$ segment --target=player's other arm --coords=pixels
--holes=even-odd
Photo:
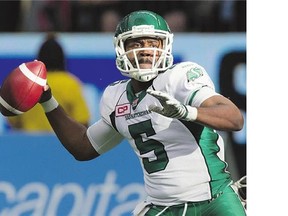
[[[189,105],[185,105],[181,103],[169,94],[163,92],[147,89],[147,93],[157,98],[161,102],[162,107],[151,104],[149,107],[150,110],[158,113],[168,117],[175,118],[187,121],[194,121],[198,123],[218,130],[231,131],[238,131],[242,129],[244,122],[243,117],[240,111],[234,103],[227,98],[221,95],[214,95],[206,99],[201,103],[199,107],[194,107]]]
[[[211,127],[215,129],[227,131],[238,131],[242,129],[243,128],[244,120],[242,115],[240,111],[236,105],[233,102],[221,95],[216,95],[207,99],[202,103],[200,107],[197,107],[197,118],[195,121],[201,124]]]

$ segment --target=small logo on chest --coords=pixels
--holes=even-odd
[[[131,108],[130,104],[123,104],[121,105],[117,105],[115,111],[116,118],[117,117],[127,115],[131,113]]]

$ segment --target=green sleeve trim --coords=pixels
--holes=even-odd
[[[199,88],[197,91],[193,92],[188,101],[188,105],[191,105],[194,98],[196,94],[199,90]]]

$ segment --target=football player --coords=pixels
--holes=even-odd
[[[231,187],[232,183],[230,173],[226,170],[227,164],[224,159],[224,147],[223,140],[216,130],[231,131],[240,131],[243,126],[243,118],[240,111],[233,102],[216,92],[212,81],[203,67],[194,62],[185,62],[173,64],[172,46],[173,36],[165,20],[159,15],[150,11],[141,10],[130,13],[121,20],[116,29],[114,41],[117,67],[122,74],[129,78],[113,83],[106,88],[101,99],[100,108],[101,119],[88,128],[78,123],[67,115],[53,96],[49,87],[43,94],[40,101],[50,123],[62,144],[78,160],[88,160],[93,159],[105,153],[120,143],[123,139],[127,139],[141,162],[147,195],[147,199],[135,208],[134,215],[154,216],[159,215],[191,216],[196,215],[241,216],[246,215],[245,211],[238,196]]]

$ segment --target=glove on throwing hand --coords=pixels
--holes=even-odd
[[[173,97],[166,93],[160,91],[156,91],[149,89],[147,89],[147,93],[153,96],[158,99],[163,107],[163,108],[158,106],[152,105],[149,106],[149,110],[163,115],[167,117],[181,119],[181,120],[192,121],[196,120],[197,116],[197,110],[195,107],[187,106],[181,103]]]

